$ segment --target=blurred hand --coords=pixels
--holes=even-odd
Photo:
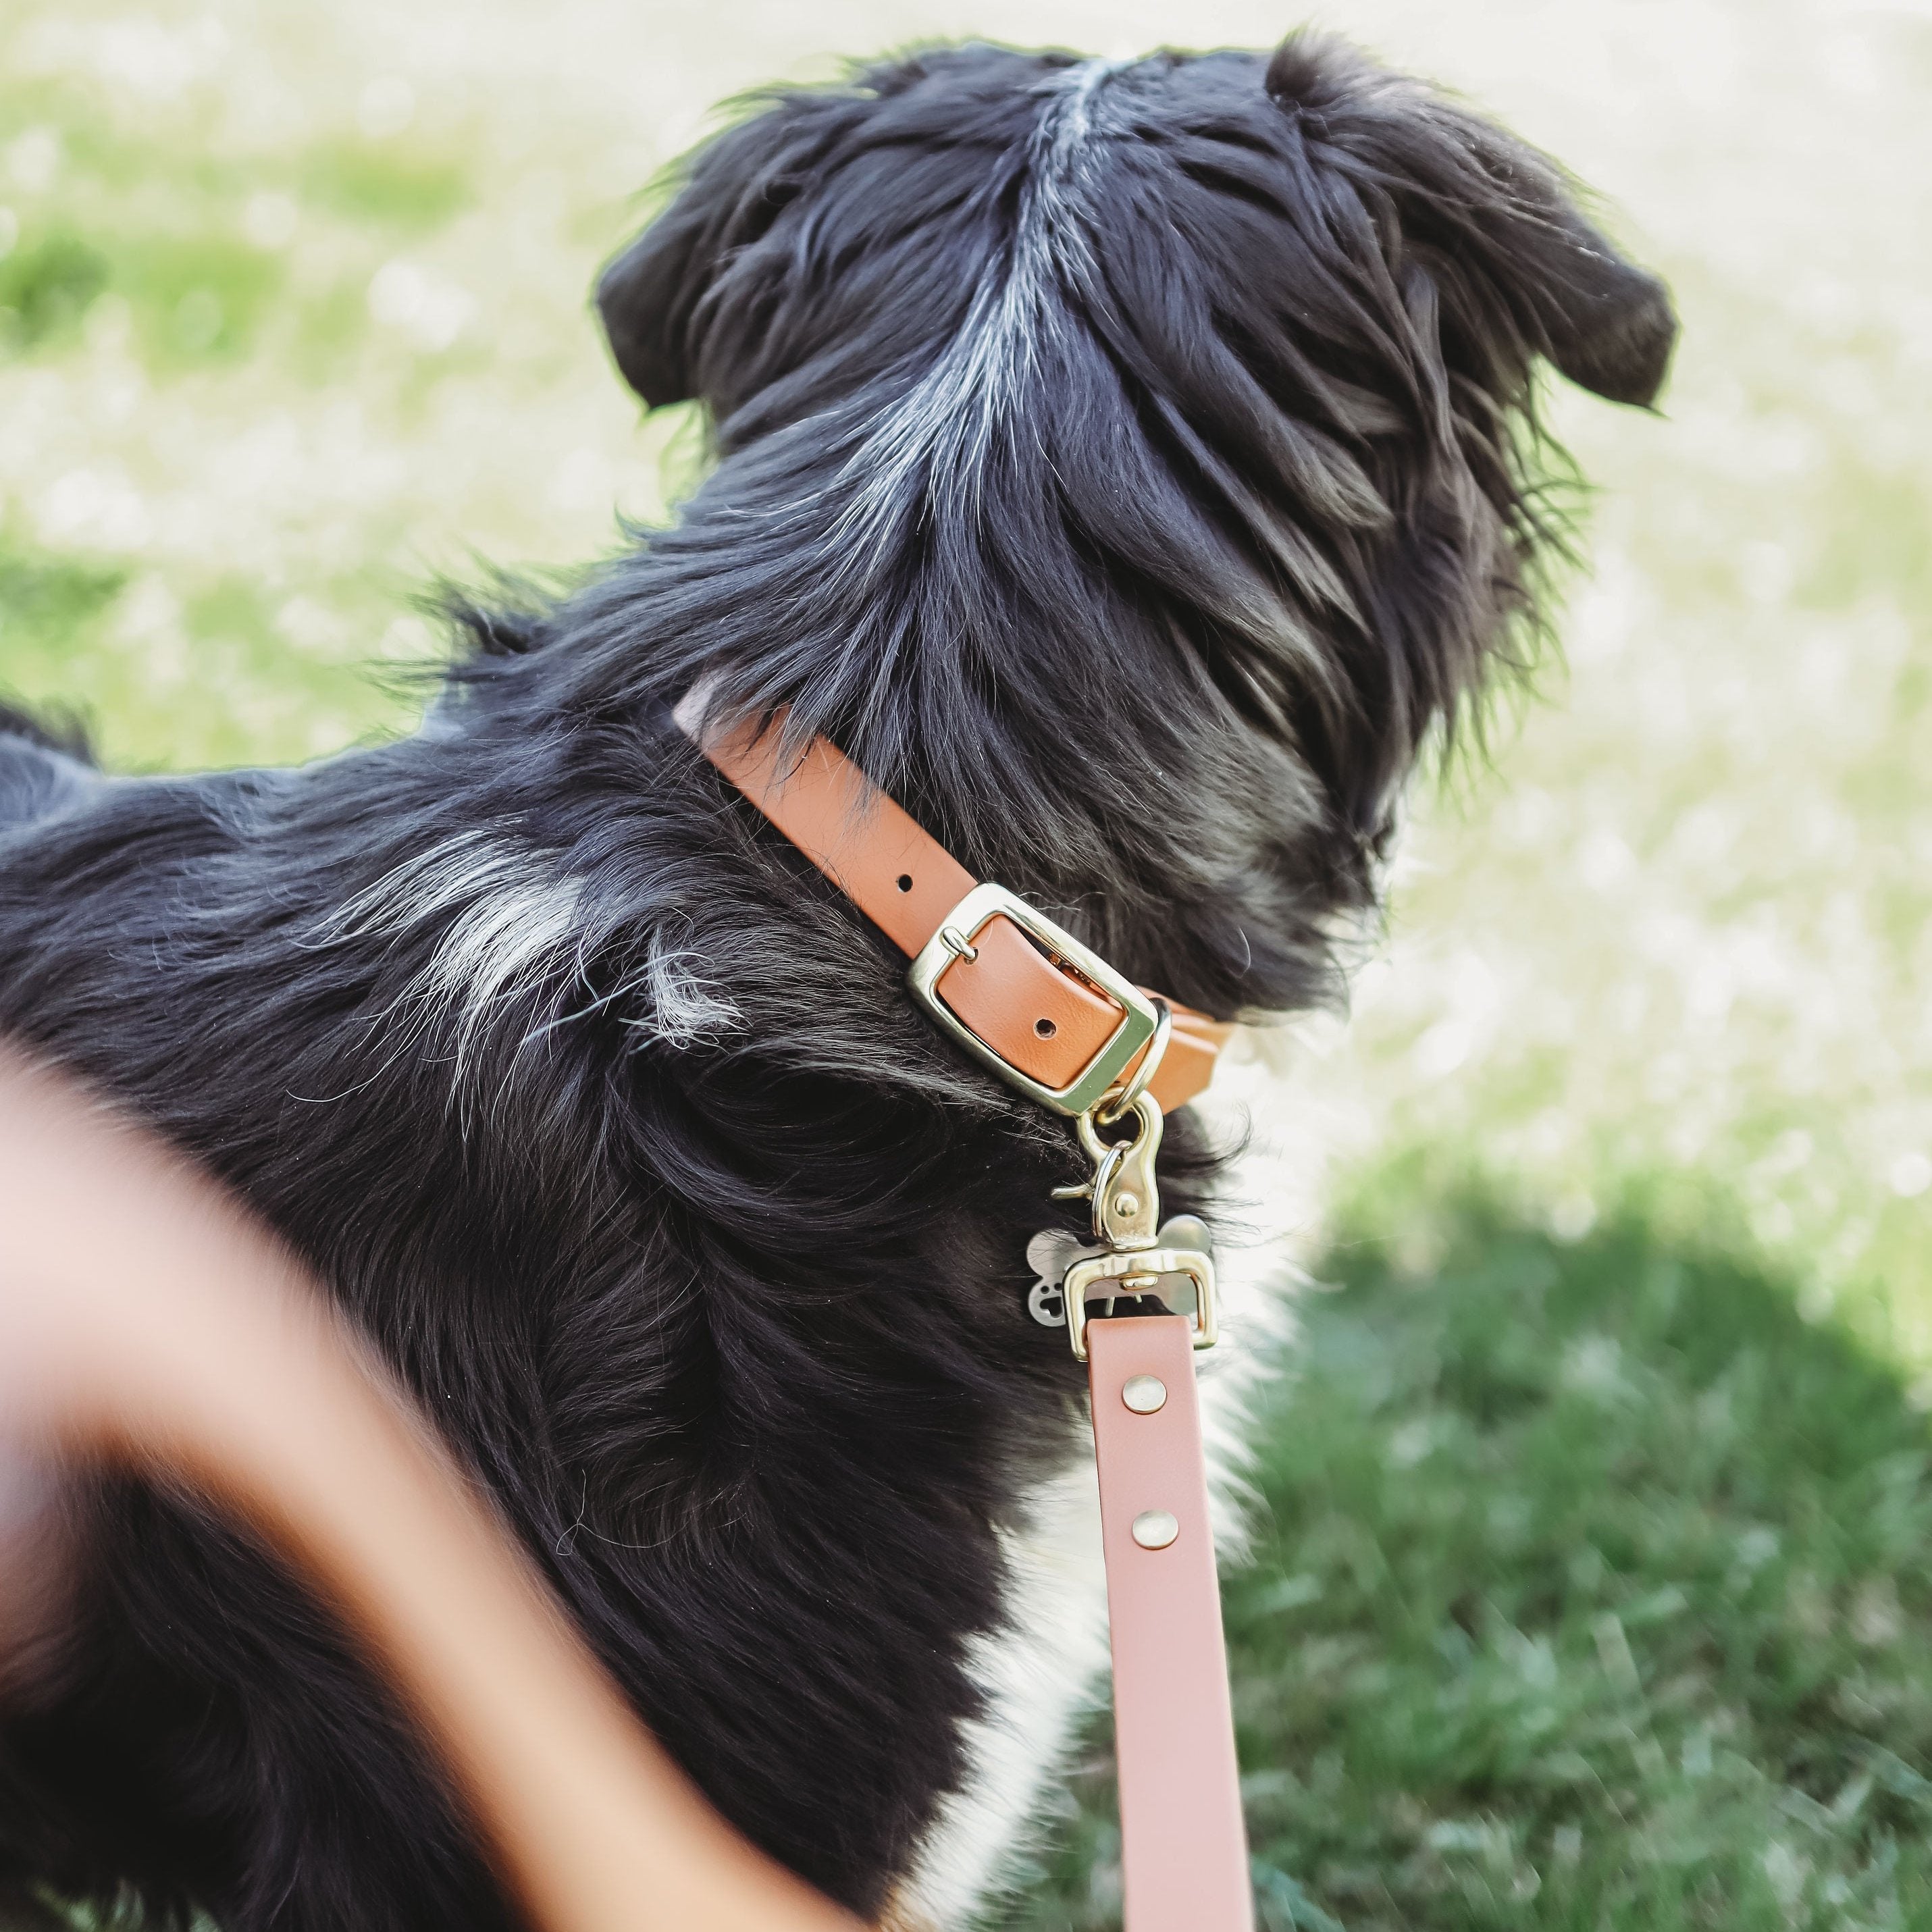
[[[0,1434],[0,1704],[22,1700],[51,1676],[56,1662],[58,1637],[69,1617],[75,1582],[75,1553],[61,1508],[61,1487],[57,1472]]]
[[[12,1634],[16,1688],[52,1630],[51,1607],[70,1584],[46,1474],[58,1458],[110,1458],[189,1483],[254,1523],[328,1594],[416,1713],[464,1795],[506,1882],[547,1932],[614,1932],[653,1925],[736,1932],[852,1932],[856,1922],[746,1844],[711,1810],[624,1706],[544,1584],[388,1372],[280,1246],[202,1176],[68,1084],[0,1050],[0,1645]]]

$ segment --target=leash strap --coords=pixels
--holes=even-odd
[[[1252,1900],[1190,1324],[1184,1316],[1166,1316],[1094,1322],[1089,1328],[1090,1384],[1100,1484],[1112,1648],[1125,1919],[1130,1932],[1249,1932]]]
[[[788,758],[778,728],[710,731],[700,688],[674,714],[712,764],[912,960],[908,986],[933,1018],[981,1060],[1041,1102],[1073,1117],[1096,1171],[1090,1187],[1065,1191],[1091,1197],[1099,1250],[1070,1270],[1064,1284],[1070,1341],[1089,1369],[1110,1620],[1126,1932],[1252,1932],[1252,1903],[1192,1353],[1214,1340],[1214,1274],[1202,1227],[1186,1216],[1160,1226],[1154,1172],[1162,1114],[1204,1091],[1231,1028],[1142,992],[1016,896],[973,879],[935,840],[824,739]],[[1193,1281],[1196,1314],[1088,1321],[1088,1288],[1136,1296],[1178,1274]],[[1095,1133],[1096,1110],[1102,1121],[1137,1114],[1137,1135],[1108,1144]]]

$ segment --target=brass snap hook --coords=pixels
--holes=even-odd
[[[1155,1166],[1163,1134],[1163,1116],[1158,1102],[1143,1090],[1126,1105],[1137,1124],[1134,1133],[1112,1143],[1102,1138],[1094,1110],[1076,1117],[1076,1132],[1096,1172],[1088,1188],[1055,1190],[1062,1197],[1091,1192],[1094,1234],[1102,1250],[1076,1259],[1064,1277],[1062,1297],[1070,1344],[1076,1359],[1086,1360],[1089,1292],[1108,1298],[1154,1292],[1162,1276],[1184,1276],[1195,1288],[1192,1342],[1196,1348],[1213,1346],[1218,1333],[1215,1274],[1208,1228],[1195,1216],[1180,1215],[1162,1226]]]
[[[1153,1096],[1143,1092],[1134,1096],[1130,1108],[1138,1130],[1129,1138],[1112,1143],[1102,1140],[1094,1112],[1076,1117],[1076,1127],[1083,1148],[1096,1167],[1093,1186],[1093,1228],[1095,1238],[1118,1252],[1155,1246],[1160,1222],[1160,1200],[1155,1167],[1163,1135],[1163,1116]]]

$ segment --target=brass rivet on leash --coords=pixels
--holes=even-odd
[[[1136,1543],[1144,1550],[1157,1550],[1166,1549],[1174,1542],[1180,1530],[1177,1518],[1170,1512],[1156,1510],[1142,1512],[1134,1518],[1130,1531]]]
[[[1134,1413],[1144,1414],[1155,1413],[1162,1408],[1168,1397],[1166,1384],[1157,1376],[1142,1373],[1127,1378],[1122,1386],[1121,1394],[1124,1406]]]

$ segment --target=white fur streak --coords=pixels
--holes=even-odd
[[[542,855],[472,831],[440,842],[399,866],[338,908],[322,929],[324,944],[370,933],[402,934],[454,911],[430,958],[395,1004],[418,1027],[442,1018],[453,1026],[456,1084],[462,1084],[483,1033],[502,1012],[518,1006],[547,1015],[528,1024],[520,1043],[527,1045],[559,1025],[634,997],[643,1010],[620,1020],[637,1037],[684,1048],[711,1040],[742,1024],[736,1006],[704,976],[703,956],[655,932],[647,936],[641,960],[612,990],[598,995],[589,986],[584,960],[596,935],[586,926],[586,890],[581,878],[550,870]],[[583,1003],[556,1011],[572,985],[584,988]]]
[[[722,1034],[740,1029],[744,1023],[740,1008],[704,976],[704,957],[692,950],[671,948],[654,934],[648,945],[642,976],[650,1010],[647,1017],[624,1018],[620,1023],[679,1049],[714,1043]]]
[[[976,1642],[968,1669],[987,1700],[987,1716],[965,1726],[962,1739],[970,1768],[961,1788],[949,1796],[895,1902],[895,1919],[907,1924],[950,1928],[967,1924],[988,1892],[1008,1882],[1046,1835],[1039,1789],[1062,1755],[1076,1719],[1089,1706],[1107,1657],[1107,1624],[1096,1481],[1090,1456],[1078,1456],[1072,1468],[1039,1488],[1028,1501],[1027,1528],[1002,1540],[1010,1580],[1004,1628]]]
[[[990,444],[1001,422],[1016,420],[1028,382],[1038,373],[1038,344],[1060,326],[1055,285],[1084,278],[1092,263],[1078,219],[1076,186],[1083,168],[1097,90],[1127,62],[1090,60],[1051,76],[1039,91],[1053,97],[1034,138],[1015,235],[1004,274],[982,284],[955,337],[931,370],[881,416],[845,465],[847,476],[857,487],[833,534],[837,550],[856,569],[878,552],[891,519],[924,488],[956,498],[965,479],[981,476]]]

